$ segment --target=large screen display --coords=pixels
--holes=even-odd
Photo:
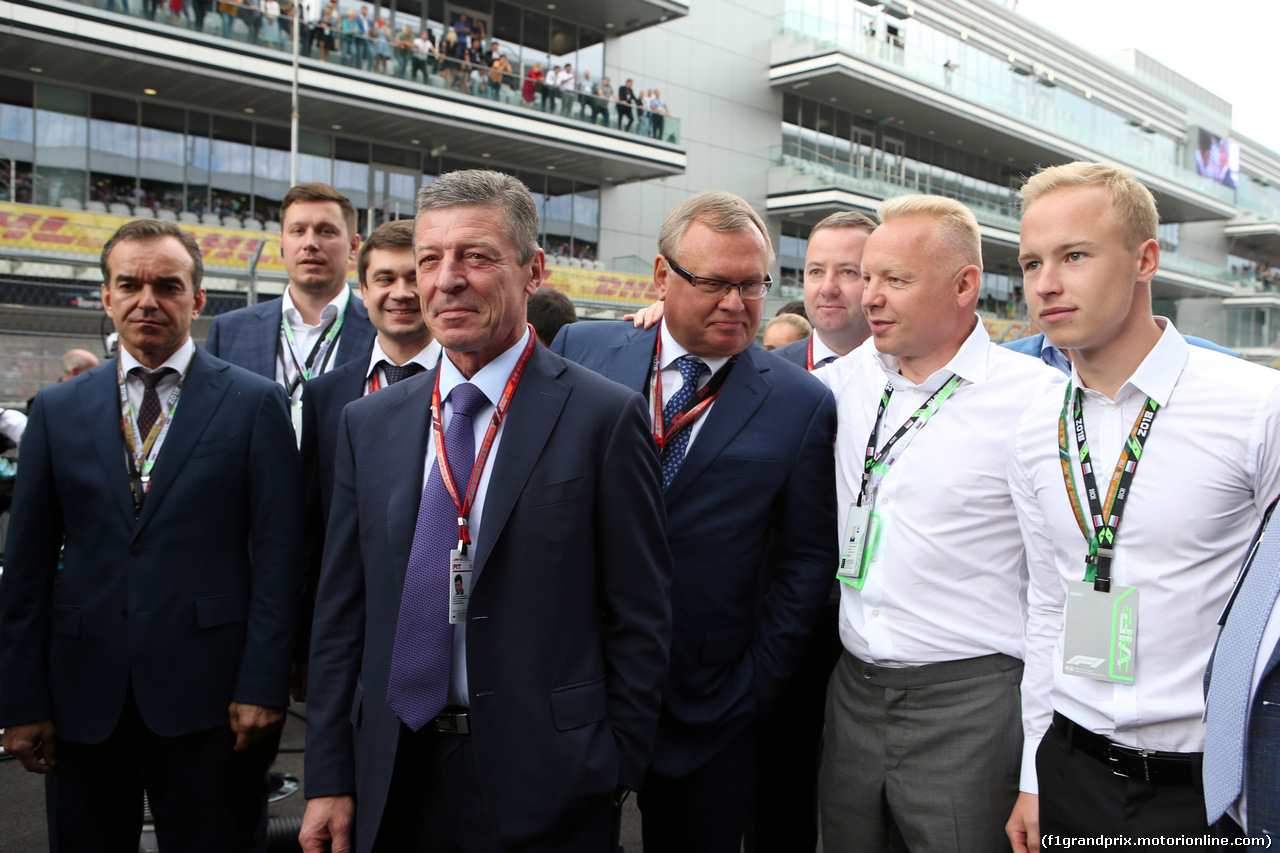
[[[1198,172],[1230,188],[1237,188],[1239,177],[1240,151],[1238,143],[1228,139],[1218,137],[1200,128],[1198,149],[1195,153]]]

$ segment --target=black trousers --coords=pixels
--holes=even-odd
[[[1202,785],[1159,785],[1116,775],[1100,761],[1070,747],[1060,732],[1051,727],[1042,740],[1035,757],[1039,783],[1040,830],[1042,834],[1070,838],[1101,835],[1131,838],[1184,837],[1191,839],[1218,835],[1207,826]],[[1174,842],[1177,850],[1221,850],[1217,845],[1195,846]],[[1051,847],[1063,846],[1057,838]]]
[[[647,774],[638,797],[638,805],[642,814],[642,838],[645,853],[739,853],[745,827],[753,805],[755,766],[755,732],[749,728],[724,750],[687,776],[679,778],[663,777],[650,770]]]
[[[226,727],[174,737],[160,737],[145,726],[130,692],[115,730],[100,744],[82,744],[59,739],[56,771],[46,775],[46,799],[51,849],[66,853],[137,853],[142,825],[144,790],[153,815],[159,849],[184,853],[226,853],[230,851],[265,851],[267,820],[267,773],[278,748],[279,729],[241,753],[234,752],[235,735]]]

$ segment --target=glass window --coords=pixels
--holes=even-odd
[[[154,210],[164,209],[178,212],[184,209],[184,153],[187,149],[185,138],[185,112],[180,109],[144,102],[141,105],[141,126],[139,130],[139,165],[140,187],[139,203]]]
[[[209,212],[221,217],[231,216],[240,217],[250,212],[253,187],[253,125],[250,121],[214,116],[210,161],[211,171]]]
[[[0,180],[0,197],[7,201],[32,203],[32,169],[34,157],[34,113],[33,106],[34,88],[32,82],[0,77],[0,166],[4,173]]]
[[[36,203],[56,205],[64,198],[82,204],[86,201],[87,180],[88,98],[86,92],[41,83],[36,90],[36,182],[35,193]]]
[[[206,113],[192,112],[188,115],[187,157],[187,198],[185,210],[198,214],[209,210],[210,141],[209,137],[211,126],[210,116]]]
[[[137,176],[139,147],[138,124],[138,102],[94,93],[91,102],[89,145],[90,198],[108,205],[125,204],[131,208],[139,203]]]
[[[369,205],[370,152],[368,143],[338,137],[335,141],[335,157],[333,186],[349,197],[360,213],[360,222],[365,222],[365,213]]]
[[[253,198],[252,215],[262,223],[277,219],[280,203],[289,188],[290,164],[290,132],[288,128],[265,124],[258,124],[255,129]],[[300,183],[309,179],[301,177],[301,167],[298,174]]]

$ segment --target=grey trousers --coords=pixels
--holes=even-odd
[[[845,651],[832,675],[827,696],[824,749],[819,780],[823,844],[828,853],[907,851],[914,853],[989,853],[1011,850],[1003,829],[1017,796],[1023,739],[1020,712],[1021,660],[1000,655],[907,668],[884,668],[865,663]]]

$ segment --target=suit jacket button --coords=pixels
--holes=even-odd
[[[134,556],[140,556],[144,550],[143,546],[139,543],[134,543],[130,548],[130,554]]]

